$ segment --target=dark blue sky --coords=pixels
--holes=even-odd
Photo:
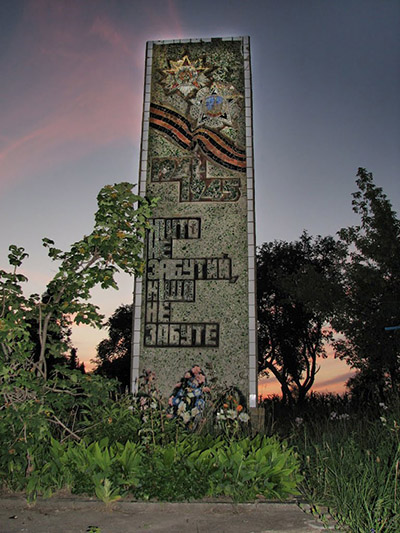
[[[31,291],[39,293],[56,268],[48,262],[41,247],[41,236],[51,237],[63,248],[90,230],[96,205],[95,197],[102,185],[119,181],[137,181],[142,103],[145,44],[146,40],[250,35],[253,78],[257,228],[257,244],[276,239],[295,240],[305,228],[312,234],[331,235],[342,227],[357,222],[351,210],[351,194],[355,189],[355,175],[360,165],[374,173],[376,183],[383,187],[398,212],[400,208],[400,4],[399,0],[226,0],[195,2],[191,0],[1,0],[0,5],[0,70],[2,74],[0,106],[0,268],[4,268],[9,242],[24,246],[30,254],[25,270],[32,280]],[[106,314],[131,299],[131,280],[123,279],[120,293],[94,295]],[[85,329],[81,331],[80,357],[88,359],[94,356],[94,346],[99,339]]]

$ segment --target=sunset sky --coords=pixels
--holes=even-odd
[[[41,245],[41,237],[50,237],[63,249],[91,230],[98,192],[103,185],[123,181],[137,182],[142,107],[145,43],[150,40],[250,35],[253,77],[257,244],[273,240],[296,240],[305,228],[312,235],[334,235],[340,228],[358,222],[351,209],[351,193],[355,191],[355,175],[359,166],[367,167],[391,200],[395,211],[400,211],[400,1],[394,0],[202,0],[0,0],[0,268],[6,268],[8,244],[24,246],[30,255],[23,270],[30,279],[28,292],[41,292],[56,270]],[[345,364],[330,358],[322,362],[315,390],[341,392],[350,370]],[[94,301],[108,317],[120,304],[132,302],[132,279],[120,277],[120,291],[93,291]],[[86,362],[95,356],[95,347],[106,334],[83,326],[74,329],[73,338],[80,360]],[[265,393],[277,392],[268,379],[261,387]]]

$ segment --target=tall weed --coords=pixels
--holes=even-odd
[[[349,413],[338,413],[338,407],[329,417],[314,421],[309,418],[300,424],[292,424],[290,441],[302,456],[304,480],[300,487],[304,495],[313,503],[323,504],[334,510],[337,518],[341,524],[349,527],[352,533],[395,533],[400,531],[399,478],[400,450],[400,430],[399,426],[400,414],[399,403],[388,407],[382,405],[385,414],[377,418],[376,413],[365,410],[364,415]]]

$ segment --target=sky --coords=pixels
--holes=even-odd
[[[400,1],[392,0],[204,0],[200,3],[188,0],[0,0],[0,268],[6,268],[8,247],[12,243],[24,247],[29,254],[22,271],[29,277],[28,292],[42,292],[58,267],[48,259],[40,239],[47,236],[63,249],[91,231],[98,192],[105,184],[127,181],[137,184],[142,109],[145,44],[152,40],[250,35],[253,87],[257,245],[274,240],[295,241],[305,228],[311,235],[334,235],[337,231],[358,221],[351,208],[351,194],[356,190],[355,177],[359,166],[370,170],[398,213],[400,209]],[[314,390],[341,392],[351,370],[343,363],[330,357],[322,362]],[[132,302],[132,278],[119,276],[120,291],[93,291],[93,301],[108,318],[120,304]],[[82,325],[72,332],[80,360],[86,362],[95,357],[97,345],[107,334]],[[263,379],[259,391],[270,393],[279,391],[272,381]]]

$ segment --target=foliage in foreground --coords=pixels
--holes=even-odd
[[[73,442],[61,444],[52,439],[48,450],[47,459],[32,474],[24,488],[31,498],[40,493],[50,496],[52,491],[67,487],[75,494],[94,494],[107,503],[127,495],[140,499],[151,499],[177,501],[198,499],[203,497],[230,496],[236,501],[254,500],[258,496],[282,499],[296,492],[296,485],[301,477],[298,472],[298,463],[292,451],[273,438],[246,438],[230,443],[222,438],[187,436],[175,442],[148,448],[141,443],[130,442],[109,444],[108,439],[88,444],[84,442],[78,444]]]
[[[28,297],[24,295],[23,286],[28,280],[19,270],[24,260],[28,255],[23,248],[13,245],[9,247],[8,259],[11,267],[10,271],[0,270],[0,363],[6,367],[17,364],[24,366],[28,359],[35,372],[46,379],[48,374],[47,367],[49,356],[59,357],[66,349],[63,332],[67,325],[84,323],[93,326],[100,327],[104,317],[99,314],[97,306],[90,303],[90,290],[97,285],[104,289],[111,287],[116,289],[115,274],[120,271],[133,275],[141,275],[143,268],[142,254],[144,237],[151,211],[157,200],[148,200],[132,193],[132,184],[124,183],[104,186],[99,193],[97,198],[98,204],[93,231],[72,245],[69,251],[63,251],[55,247],[52,239],[44,238],[42,243],[48,250],[48,254],[51,259],[59,262],[58,271],[48,284],[43,295],[33,294]],[[40,347],[39,354],[35,357],[36,347],[33,337],[39,340]]]
[[[300,481],[299,462],[292,449],[274,437],[239,437],[233,440],[226,438],[226,432],[217,436],[192,434],[177,420],[171,420],[156,406],[142,411],[139,402],[132,404],[132,399],[127,397],[118,402],[97,398],[91,394],[91,412],[82,401],[82,410],[74,414],[78,420],[72,436],[70,431],[62,437],[60,427],[49,422],[49,404],[34,411],[32,404],[26,406],[24,413],[27,419],[24,427],[20,419],[15,427],[14,417],[2,417],[0,424],[0,475],[6,488],[15,491],[25,491],[31,500],[40,495],[49,496],[56,491],[65,488],[76,494],[95,495],[107,504],[126,495],[136,498],[178,501],[210,497],[227,496],[236,501],[254,500],[258,496],[281,499],[297,493],[296,486]],[[61,406],[53,405],[53,413],[63,425],[68,416]],[[89,376],[81,376],[84,381]]]

